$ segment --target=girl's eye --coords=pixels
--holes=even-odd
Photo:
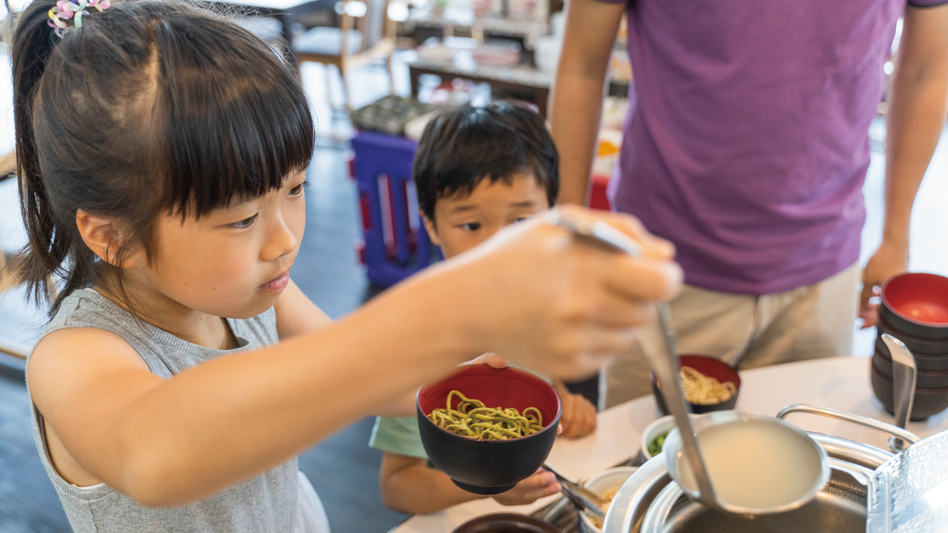
[[[521,216],[523,217],[519,217],[514,220],[513,223],[517,223],[525,221],[530,219],[532,217],[530,216]]]
[[[289,191],[289,195],[294,197],[302,194],[305,186],[308,186],[308,180],[307,180],[294,187]]]
[[[230,226],[238,229],[242,229],[250,227],[256,219],[258,215],[256,214],[252,216],[235,223]]]
[[[476,231],[481,228],[481,223],[477,222],[472,222],[470,223],[462,224],[459,226],[462,230],[471,232]]]

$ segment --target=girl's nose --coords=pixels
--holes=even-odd
[[[266,242],[262,252],[262,259],[266,261],[272,261],[291,253],[295,252],[299,245],[300,239],[296,232],[292,220],[286,219],[288,218],[282,213],[274,217],[269,225]]]

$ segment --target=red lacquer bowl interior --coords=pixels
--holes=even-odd
[[[685,367],[691,367],[706,376],[716,378],[720,383],[729,382],[734,384],[735,388],[739,389],[741,381],[738,372],[726,363],[715,358],[705,356],[685,355],[680,355],[680,366]]]
[[[543,426],[546,427],[558,417],[561,408],[560,399],[551,385],[542,379],[530,373],[510,367],[496,369],[486,365],[464,365],[454,374],[442,381],[421,388],[417,397],[418,404],[424,414],[428,415],[433,409],[445,408],[448,394],[453,390],[457,390],[470,399],[480,400],[488,407],[515,408],[522,413],[527,407],[535,407],[541,412]],[[457,408],[456,395],[452,407]]]
[[[881,297],[886,306],[902,318],[924,325],[938,327],[948,326],[948,278],[934,274],[920,273],[905,273],[886,280],[881,287]]]

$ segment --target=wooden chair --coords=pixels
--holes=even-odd
[[[297,54],[300,62],[308,61],[337,66],[343,83],[346,110],[351,112],[351,87],[345,76],[349,70],[384,59],[388,72],[391,92],[394,86],[391,57],[395,49],[395,22],[388,17],[389,0],[342,0],[338,27],[317,26],[294,38],[293,47]]]

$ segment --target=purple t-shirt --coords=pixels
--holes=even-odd
[[[806,0],[784,1],[719,0],[633,0],[628,3],[628,43],[635,80],[616,179],[610,182],[609,194],[616,209],[637,215],[651,232],[675,242],[688,284],[716,291],[749,294],[777,293],[823,280],[857,261],[865,212],[861,190],[869,162],[868,129],[884,90],[883,68],[905,0]],[[909,3],[920,6],[942,4],[948,0],[918,0]]]

